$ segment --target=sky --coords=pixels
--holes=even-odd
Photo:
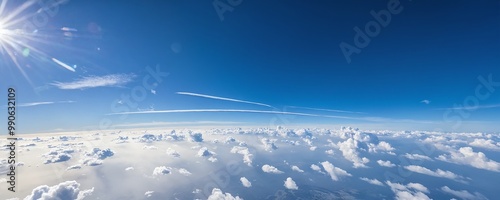
[[[200,2],[147,0],[113,1],[83,0],[56,0],[49,4],[39,1],[3,1],[0,17],[1,73],[0,85],[4,96],[1,109],[6,111],[7,88],[16,88],[17,118],[18,133],[29,133],[132,128],[147,128],[155,126],[251,126],[260,127],[293,126],[310,127],[333,126],[352,126],[372,129],[498,132],[500,101],[500,1],[432,1],[428,0],[374,1],[254,1],[228,1],[220,0]],[[1,123],[0,128],[6,129],[5,123]]]

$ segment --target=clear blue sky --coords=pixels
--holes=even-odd
[[[46,6],[35,3],[9,21],[17,21],[3,30],[21,29],[27,22],[40,24],[36,29],[24,28],[25,35],[4,33],[0,37],[4,47],[0,67],[2,74],[1,87],[5,92],[9,86],[17,88],[17,103],[26,105],[18,108],[18,125],[21,133],[98,129],[103,119],[111,121],[113,125],[144,123],[195,122],[229,124],[238,123],[265,127],[276,124],[313,126],[347,124],[370,128],[435,130],[439,128],[449,131],[498,131],[500,103],[500,1],[462,1],[400,0],[399,13],[391,14],[391,21],[370,39],[370,44],[350,56],[351,62],[347,61],[339,45],[343,42],[354,46],[355,26],[365,31],[365,25],[376,19],[369,13],[388,9],[388,1],[253,1],[245,0],[234,6],[223,0],[219,6],[228,5],[232,10],[223,13],[221,19],[212,1],[187,1],[135,0],[125,1],[69,0],[48,10],[41,10],[45,17],[32,14]],[[134,106],[119,101],[122,95],[128,95],[143,87],[143,78],[149,76],[147,66],[169,74],[152,91],[148,90],[143,100],[133,102]],[[112,115],[107,114],[128,111],[135,112],[151,109],[156,111],[198,109],[227,109],[290,112],[323,116],[307,116],[233,112],[151,113]],[[273,107],[180,94],[176,92],[187,92],[261,103]],[[10,0],[0,16],[3,25],[10,14],[24,1]],[[446,109],[465,102],[479,103],[477,109]],[[478,78],[483,76],[488,82],[488,75],[497,86],[485,87]],[[303,107],[349,111],[341,112],[296,108]],[[19,64],[18,67],[7,54],[11,51]],[[347,117],[347,119],[327,117],[323,115]],[[475,92],[478,85],[480,89],[481,99]]]

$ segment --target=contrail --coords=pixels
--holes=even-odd
[[[193,96],[195,96],[207,98],[221,100],[236,102],[243,103],[258,105],[267,107],[271,107],[272,108],[270,105],[256,102],[247,101],[235,99],[228,98],[222,97],[213,96],[209,95],[199,94],[187,92],[177,92],[177,94]]]
[[[63,62],[56,59],[57,58],[52,58],[52,62],[53,61],[59,65],[73,72],[75,72],[75,69],[74,69],[65,63],[63,63]]]
[[[289,108],[306,109],[311,110],[324,111],[335,112],[344,113],[361,114],[365,114],[367,113],[361,112],[352,111],[338,110],[331,109],[315,108],[307,107],[291,106],[285,106]]]

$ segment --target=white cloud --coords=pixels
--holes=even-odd
[[[152,196],[154,192],[155,191],[146,191],[144,195],[148,198]]]
[[[124,169],[126,170],[124,171],[130,171],[135,169],[132,167],[128,167]]]
[[[75,69],[67,64],[55,58],[52,58],[53,63],[54,62],[60,66],[70,71],[75,72]]]
[[[485,154],[481,152],[474,152],[472,148],[470,147],[463,147],[458,150],[459,151],[454,151],[450,152],[450,155],[440,155],[437,159],[447,162],[464,165],[468,165],[479,169],[483,169],[491,171],[500,172],[500,163],[499,163],[495,161],[488,159]]]
[[[83,199],[88,196],[92,195],[94,188],[86,190],[80,190],[80,184],[75,181],[66,181],[50,187],[46,185],[39,186],[33,190],[31,194],[23,200],[47,200],[70,199],[74,199],[79,200]]]
[[[329,162],[327,161],[325,161],[321,163],[326,172],[328,173],[333,181],[338,181],[339,179],[339,177],[346,176],[352,176],[351,174],[340,168],[336,167]]]
[[[293,190],[298,190],[298,187],[291,177],[288,177],[284,182],[284,186],[288,189]]]
[[[155,167],[153,171],[153,176],[164,175],[171,174],[171,169],[170,167],[160,166],[159,167]]]
[[[428,104],[432,103],[431,102],[430,100],[422,100],[421,103]]]
[[[397,166],[389,161],[377,160],[377,162],[380,166],[387,167],[394,167]]]
[[[189,137],[191,142],[203,142],[203,134],[201,133],[189,133]]]
[[[317,165],[315,164],[311,164],[310,168],[315,171],[319,172],[320,173],[324,173],[321,168]]]
[[[245,177],[241,177],[240,180],[243,186],[248,188],[252,186],[251,182]]]
[[[180,157],[180,154],[175,150],[170,148],[169,147],[166,151],[167,154],[173,157]]]
[[[464,200],[486,200],[487,198],[478,192],[476,192],[473,194],[465,190],[461,190],[459,191],[450,189],[448,186],[444,186],[440,189],[444,192],[455,196],[460,198]]]
[[[238,196],[234,197],[229,193],[224,193],[218,188],[214,188],[212,191],[212,193],[208,198],[207,200],[244,200]]]
[[[424,155],[416,154],[411,154],[407,153],[403,156],[409,159],[416,160],[426,160],[431,161],[433,160],[429,157]]]
[[[209,151],[207,147],[203,147],[201,148],[200,149],[197,154],[197,156],[202,157],[209,157],[217,154],[213,153],[215,152]]]
[[[66,170],[81,169],[81,165],[79,164],[75,165],[73,165],[67,168]]]
[[[449,171],[445,171],[440,169],[438,169],[435,171],[433,171],[427,168],[421,166],[413,165],[408,165],[410,166],[405,166],[404,168],[410,171],[412,171],[418,173],[424,174],[432,176],[445,178],[453,180],[460,182],[464,182],[464,177],[458,175],[454,173]]]
[[[60,162],[64,162],[69,160],[73,157],[69,154],[74,153],[74,150],[72,149],[67,149],[57,148],[59,149],[54,149],[52,150],[48,153],[43,155],[45,158],[44,164],[55,163]]]
[[[59,103],[75,103],[75,101],[60,101],[58,102],[35,102],[25,103],[21,103],[18,105],[16,106],[21,107],[29,107],[41,105],[47,105]]]
[[[472,146],[484,148],[494,150],[500,150],[500,143],[495,143],[493,140],[489,139],[484,139],[480,138],[482,139],[474,139],[474,141],[468,144]]]
[[[291,167],[293,171],[296,171],[301,173],[304,172],[304,171],[299,168],[299,167],[294,165],[294,166]]]
[[[331,148],[330,150],[326,150],[325,153],[329,155],[334,155],[334,152]]]
[[[424,186],[418,183],[410,183],[406,185],[401,184],[397,183],[393,183],[389,181],[386,181],[386,183],[391,189],[394,192],[396,200],[406,200],[410,199],[421,200],[430,200],[430,198],[425,194],[423,193],[429,193],[428,189]]]
[[[61,89],[69,90],[74,89],[85,89],[99,87],[117,87],[122,86],[128,83],[133,79],[134,75],[118,74],[111,74],[113,75],[97,76],[92,76],[84,77],[78,80],[71,82],[55,82],[51,84]]]
[[[265,164],[265,165],[262,166],[262,170],[267,173],[280,174],[285,173],[281,171],[276,168],[276,167]]]
[[[234,146],[231,150],[230,152],[233,153],[237,153],[243,155],[243,162],[247,164],[248,166],[252,166],[253,156],[254,155],[250,153],[248,148],[246,147]]]
[[[90,152],[86,152],[81,160],[81,162],[85,165],[92,166],[101,165],[103,162],[103,160],[114,155],[114,151],[108,148],[107,149],[93,148],[94,149]]]
[[[383,183],[376,179],[371,179],[363,177],[360,178],[360,179],[374,185],[383,186]]]
[[[187,176],[190,176],[192,173],[187,170],[188,169],[181,168],[178,170],[180,174]]]
[[[351,138],[349,138],[343,142],[338,142],[337,145],[342,153],[344,158],[352,162],[354,167],[354,168],[365,167],[367,166],[365,164],[369,162],[369,159],[365,157],[361,158],[357,150],[359,147],[359,141],[355,139]]]

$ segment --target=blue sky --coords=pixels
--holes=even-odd
[[[281,1],[243,1],[234,5],[222,0],[217,5],[232,9],[222,13],[223,20],[212,2],[168,1],[116,1],[78,0],[61,1],[56,5],[32,4],[7,22],[8,17],[25,1],[7,1],[0,18],[3,25],[1,40],[4,47],[0,67],[2,74],[2,90],[15,86],[18,95],[17,102],[26,106],[18,107],[18,129],[23,133],[83,130],[110,128],[98,124],[108,122],[119,128],[131,127],[135,124],[190,125],[223,125],[268,127],[276,125],[309,127],[347,125],[378,129],[469,131],[498,132],[500,127],[496,122],[500,105],[499,85],[500,79],[500,3],[496,1],[396,1]],[[371,37],[368,45],[351,55],[348,63],[339,45],[344,42],[353,46],[356,37],[355,26],[365,31],[365,26],[376,21],[370,12],[386,12],[392,6],[400,11],[391,15],[390,22]],[[224,112],[144,113],[144,111],[189,110],[193,109],[220,109],[264,111],[269,113]],[[144,87],[143,80],[151,75],[147,68],[169,74],[162,77],[152,91]],[[181,94],[177,92],[186,92],[260,103],[273,107]],[[141,100],[128,104],[122,101],[123,95],[130,95],[144,90]],[[462,109],[448,109],[465,102],[477,107]],[[109,115],[126,111],[143,113]],[[339,112],[297,107],[338,110],[350,112]],[[18,67],[7,53],[12,51]],[[21,29],[23,34],[13,34],[14,29]],[[37,25],[30,29],[24,25],[31,23]],[[147,82],[153,84],[154,79],[149,78]]]

